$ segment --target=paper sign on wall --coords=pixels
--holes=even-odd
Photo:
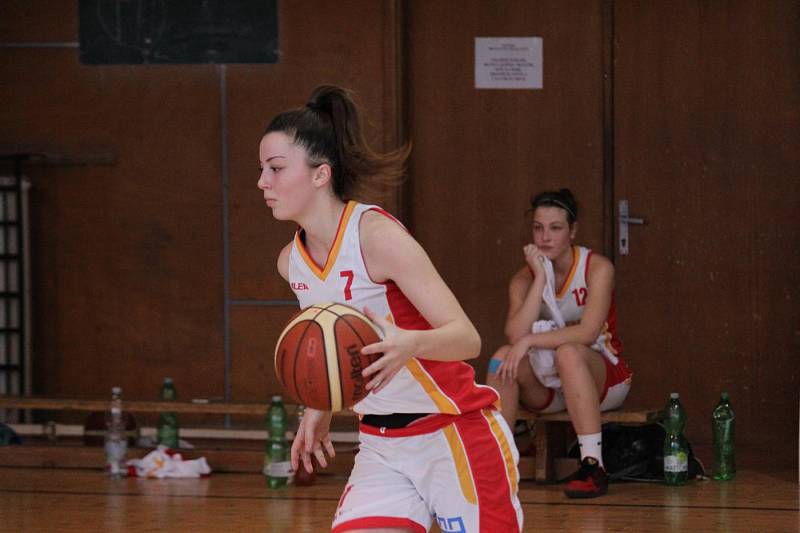
[[[480,89],[541,89],[543,85],[543,40],[539,37],[475,37],[475,88]]]

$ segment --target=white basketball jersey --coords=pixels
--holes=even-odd
[[[370,278],[361,252],[359,223],[364,211],[373,210],[397,221],[381,208],[350,201],[346,205],[340,220],[335,239],[324,266],[319,266],[306,250],[303,240],[303,230],[299,229],[295,235],[289,258],[289,282],[303,310],[313,304],[335,302],[351,306],[361,311],[367,307],[403,329],[432,329],[428,323],[393,282],[377,283]],[[449,362],[426,360],[423,353],[409,360],[406,366],[377,394],[371,393],[353,408],[358,414],[433,413],[460,414],[488,407],[499,400],[493,388],[475,384],[473,367],[463,361]]]
[[[570,270],[561,287],[556,294],[556,302],[564,320],[568,325],[580,322],[585,306],[588,295],[587,275],[592,253],[590,249],[579,246],[572,246],[573,258]],[[597,342],[604,344],[610,349],[612,353],[618,355],[622,349],[622,345],[616,335],[616,319],[615,302],[613,296],[604,327]],[[540,319],[547,320],[552,320],[551,314],[546,305],[541,305]]]

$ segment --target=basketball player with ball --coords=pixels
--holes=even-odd
[[[359,451],[333,521],[332,531],[427,531],[435,519],[442,531],[519,531],[522,527],[522,513],[518,497],[518,455],[510,430],[497,409],[499,396],[493,388],[476,384],[472,367],[464,361],[480,355],[480,336],[420,245],[397,220],[377,206],[361,204],[354,200],[371,180],[393,180],[401,176],[409,148],[383,154],[372,151],[363,138],[359,111],[350,92],[332,85],[316,88],[305,106],[278,114],[267,127],[258,147],[261,172],[258,185],[275,219],[294,221],[299,227],[294,238],[279,254],[277,270],[290,284],[303,309],[329,302],[362,310],[383,335],[360,350],[363,355],[380,356],[363,370],[368,394],[352,408],[360,415]],[[329,435],[332,412],[308,408],[291,448],[292,467],[312,470],[312,455],[323,468],[334,451]]]

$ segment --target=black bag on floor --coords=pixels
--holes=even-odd
[[[9,426],[1,422],[0,423],[0,446],[11,445],[17,445],[22,443],[22,440],[16,432]]]
[[[661,482],[664,478],[663,461],[663,446],[666,435],[664,428],[656,423],[634,426],[629,426],[613,423],[607,423],[602,425],[603,461],[610,480]],[[704,475],[704,467],[694,454],[690,444],[687,439],[689,479]],[[581,458],[577,442],[569,451],[569,457]]]

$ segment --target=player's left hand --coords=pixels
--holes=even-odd
[[[331,411],[323,411],[307,408],[293,440],[290,457],[293,470],[297,471],[301,463],[309,474],[313,472],[312,454],[322,468],[327,467],[325,452],[331,458],[335,456],[335,451],[330,436],[329,431],[332,415]]]
[[[368,318],[376,324],[384,333],[384,338],[380,341],[369,345],[362,348],[361,353],[366,355],[383,353],[382,357],[363,370],[362,374],[366,379],[375,374],[365,387],[375,393],[383,389],[416,352],[415,336],[412,331],[402,329],[381,317],[365,306],[364,312]]]
[[[524,336],[514,343],[501,364],[498,368],[496,374],[501,381],[506,381],[511,382],[516,381],[519,364],[526,355],[528,351],[532,346],[527,336]]]

